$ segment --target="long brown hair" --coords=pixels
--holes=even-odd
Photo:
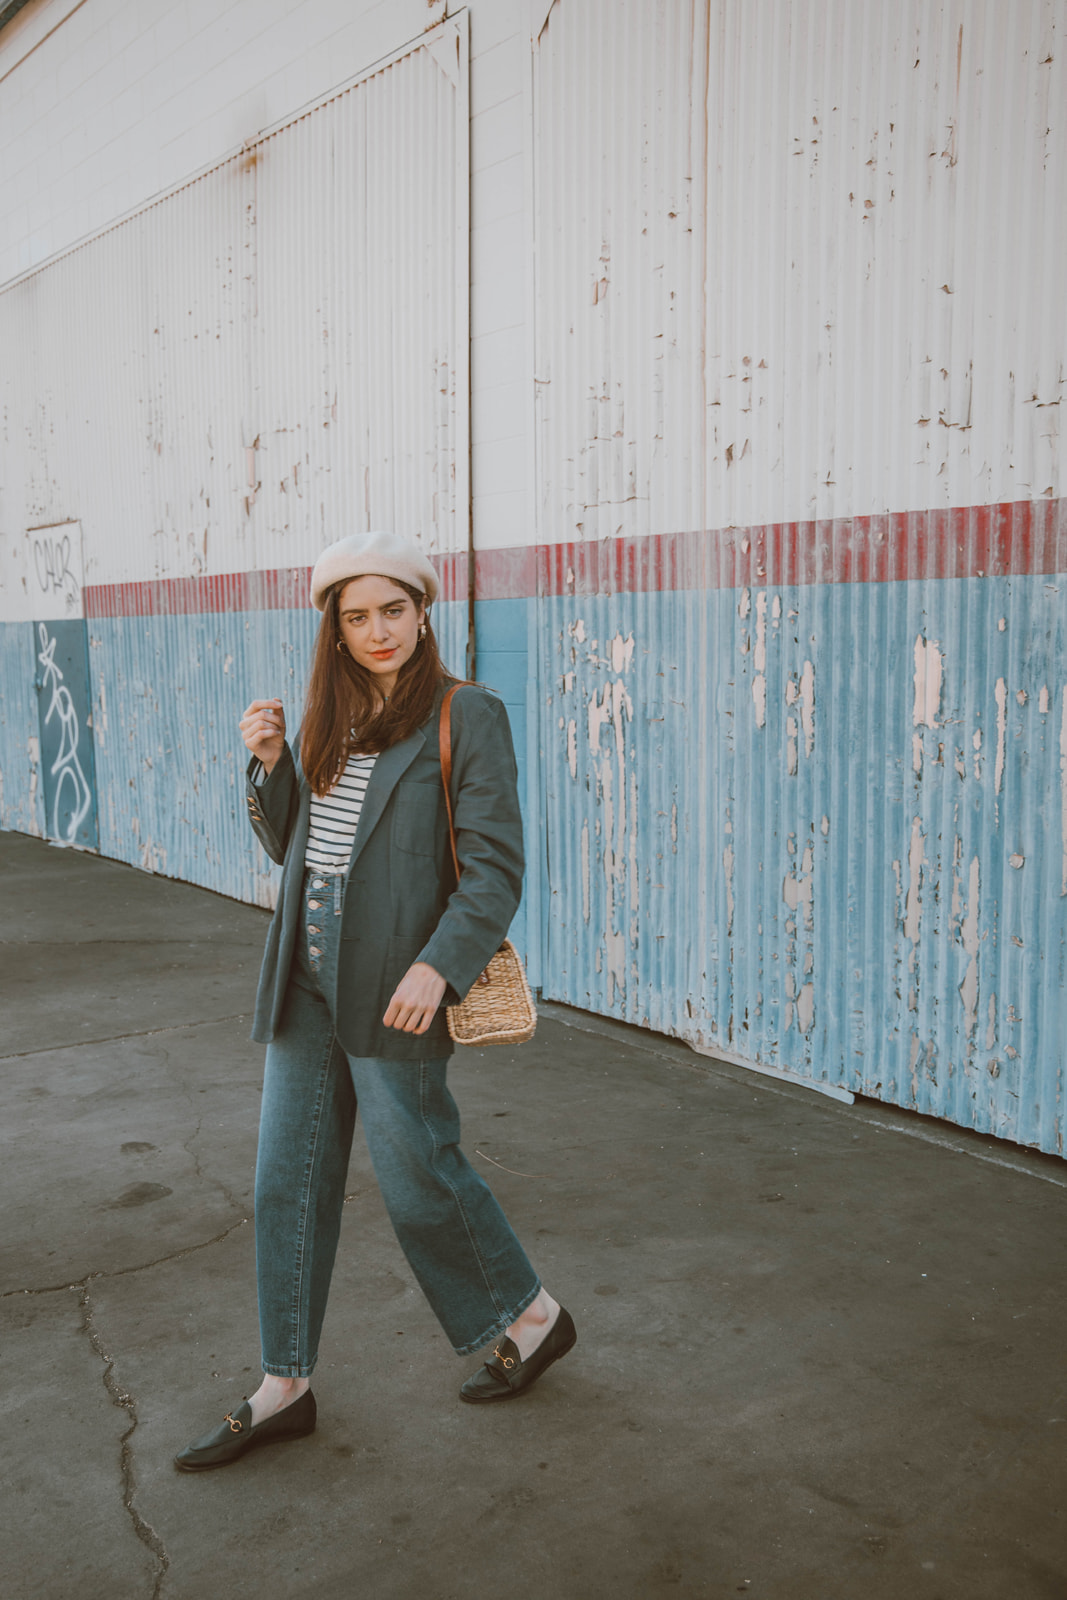
[[[301,734],[301,763],[312,792],[322,797],[335,785],[350,752],[377,754],[406,738],[430,718],[439,687],[450,680],[441,661],[427,610],[424,636],[419,638],[412,656],[400,667],[395,688],[385,704],[371,674],[337,644],[343,639],[340,626],[340,596],[350,579],[343,580],[328,590],[316,643],[306,697]],[[425,593],[399,580],[389,578],[413,600],[417,609],[425,603]]]

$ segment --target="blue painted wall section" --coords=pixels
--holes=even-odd
[[[45,834],[45,813],[40,768],[40,731],[37,689],[37,635],[33,624],[25,622],[2,622],[0,626],[0,828],[41,836]]]
[[[542,600],[545,794],[549,885],[545,990],[559,999],[1050,1150],[1062,1150],[1065,1035],[1067,723],[1063,684],[1048,675],[1065,650],[1062,583],[1030,578],[557,598]]]
[[[503,695],[515,736],[527,839],[527,891],[513,933],[546,996],[681,1036],[697,1044],[1062,1153],[1067,917],[1067,690],[1054,665],[1066,656],[1063,580],[1037,576],[479,601],[478,677]],[[304,609],[90,620],[88,634],[100,851],[264,906],[273,903],[277,875],[247,829],[242,798],[245,755],[235,724],[250,697],[279,693],[295,730],[317,617]],[[0,801],[4,826],[45,832],[38,693],[42,641],[26,622],[0,628]],[[435,620],[447,664],[462,668],[467,608],[456,601],[438,606]],[[66,685],[73,658],[56,652]]]

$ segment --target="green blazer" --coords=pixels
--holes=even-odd
[[[461,881],[457,887],[451,857],[438,747],[439,694],[432,717],[410,737],[380,754],[371,773],[345,877],[339,962],[333,1011],[338,1039],[348,1054],[402,1060],[437,1058],[453,1051],[443,1007],[464,997],[504,938],[520,901],[524,859],[513,746],[505,706],[489,692],[474,685],[461,687],[452,700],[452,795]],[[259,981],[252,1038],[271,1041],[281,1015],[294,949],[304,921],[302,886],[310,810],[310,788],[289,745],[261,785],[251,782],[259,763],[249,763],[246,798],[253,829],[270,857],[284,866],[279,898],[270,927]],[[399,980],[415,961],[426,962],[447,980],[446,996],[427,1033],[417,1036],[383,1026],[382,1018]]]

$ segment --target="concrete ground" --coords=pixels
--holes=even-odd
[[[317,1434],[200,1477],[175,1472],[171,1456],[256,1386],[257,1348],[251,1200],[262,1048],[248,1041],[248,1017],[266,915],[207,892],[9,833],[0,834],[2,974],[0,1325],[4,1363],[0,1591],[5,1600],[249,1600],[253,1597],[388,1600],[631,1600],[667,1595],[706,1600],[1064,1600],[1067,1415],[1067,1165],[868,1102],[849,1107],[697,1056],[676,1042],[549,1007],[531,1045],[459,1055],[453,1067],[469,1156],[493,1185],[548,1284],[576,1316],[580,1345],[520,1402],[481,1411],[458,1402],[458,1383],[476,1363],[453,1357],[414,1285],[385,1217],[361,1147],[354,1153],[340,1256],[315,1385],[321,1416]]]

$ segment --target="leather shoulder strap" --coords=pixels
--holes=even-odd
[[[457,852],[450,787],[452,767],[451,752],[451,701],[457,689],[463,685],[457,683],[452,685],[447,691],[442,701],[439,725],[439,743],[441,771],[447,811],[451,851],[457,883],[460,877],[460,869]]]

